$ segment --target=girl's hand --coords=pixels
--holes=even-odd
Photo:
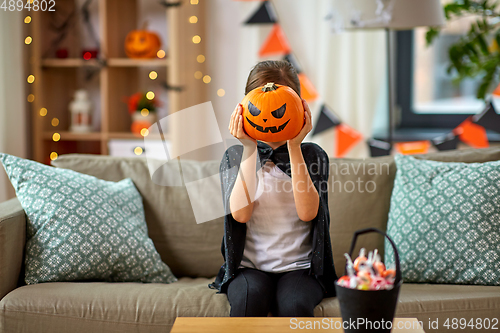
[[[256,145],[258,141],[254,139],[247,135],[243,128],[243,118],[242,114],[243,112],[243,108],[239,102],[232,114],[228,128],[231,134],[237,139],[245,146],[252,145]]]
[[[306,136],[312,129],[312,123],[311,112],[309,107],[307,103],[304,99],[302,99],[302,103],[304,108],[304,117],[305,119],[303,128],[295,138],[288,140],[288,147],[295,146],[300,146],[302,142]]]

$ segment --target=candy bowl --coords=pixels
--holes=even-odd
[[[354,327],[347,325],[345,333],[358,332],[391,332],[395,312],[400,289],[402,283],[399,254],[395,245],[391,238],[384,232],[375,228],[357,230],[354,234],[349,253],[346,253],[346,273],[335,282],[336,291],[339,302],[343,322],[354,322],[359,324]],[[381,261],[377,249],[366,256],[366,252],[363,248],[354,262],[351,258],[358,236],[367,233],[378,233],[384,236],[393,248],[395,259],[395,268],[386,268]]]

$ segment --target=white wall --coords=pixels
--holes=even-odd
[[[25,37],[22,33],[24,15],[20,12],[0,11],[0,152],[11,154],[22,157],[26,157],[27,151],[27,138],[26,127],[27,127],[25,107],[26,96],[24,91],[25,73],[23,73],[23,58],[22,53]],[[13,189],[2,168],[0,168],[0,203],[15,196]]]

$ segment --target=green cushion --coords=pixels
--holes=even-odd
[[[176,281],[168,266],[163,263],[151,240],[148,236],[141,196],[130,179],[125,179],[119,182],[109,182],[68,170],[55,168],[31,161],[0,153],[0,159],[16,191],[17,196],[28,217],[25,265],[25,283],[30,284],[46,282],[87,280],[168,283]]]
[[[397,171],[392,196],[387,230],[389,235],[395,242],[399,251],[404,282],[446,283],[488,285],[500,285],[500,161],[481,163],[450,163],[422,160],[418,160],[410,156],[395,156]],[[394,263],[393,253],[386,242],[386,263]]]

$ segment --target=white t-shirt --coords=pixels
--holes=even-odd
[[[247,228],[244,252],[240,267],[249,267],[268,272],[283,272],[309,268],[312,255],[311,228],[311,223],[300,220],[297,213],[294,199],[292,182],[291,178],[269,160],[258,172],[258,182],[252,216],[246,224]]]

